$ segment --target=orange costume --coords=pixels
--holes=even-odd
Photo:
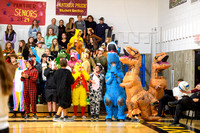
[[[67,46],[67,53],[70,54],[70,48],[75,47],[75,48],[79,55],[81,55],[82,52],[84,52],[84,48],[82,46],[82,42],[78,40],[76,40],[72,43],[68,43]],[[74,44],[77,43],[76,45]]]
[[[152,117],[151,109],[151,105],[149,105],[157,100],[149,93],[150,92],[145,91],[142,87],[141,81],[139,75],[141,64],[141,56],[138,50],[133,48],[129,46],[126,46],[124,50],[126,56],[121,57],[120,60],[123,64],[125,64],[129,66],[129,69],[125,76],[123,80],[123,83],[120,84],[121,87],[125,88],[127,97],[126,104],[128,108],[128,112],[127,116],[129,119],[132,118],[133,115],[137,115],[141,114],[141,118],[145,120],[153,121],[158,120],[161,118],[159,117]]]

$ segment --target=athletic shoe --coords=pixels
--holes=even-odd
[[[96,116],[96,120],[99,120],[99,116],[97,114]]]
[[[64,116],[64,122],[66,122],[70,120],[68,116]]]
[[[151,103],[152,106],[156,106],[160,104],[156,101],[157,102]]]
[[[73,115],[71,119],[73,119],[73,120],[77,118],[78,117],[74,115],[74,117]]]
[[[132,122],[140,122],[140,120],[135,118],[136,119],[132,119]]]
[[[26,114],[27,115],[23,118],[25,119],[29,119],[30,117],[30,115]]]
[[[49,115],[44,118],[51,118],[53,117]]]
[[[54,116],[53,121],[57,122],[61,120],[59,115],[55,115],[55,118]]]
[[[38,119],[37,115],[35,113],[32,118],[36,120]]]
[[[82,119],[86,119],[87,117],[86,116],[82,116]]]
[[[91,118],[89,119],[94,120],[94,115],[91,115]]]

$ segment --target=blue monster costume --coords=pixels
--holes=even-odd
[[[120,62],[118,54],[120,51],[115,42],[110,42],[107,46],[107,51],[108,49],[107,55],[108,67],[107,72],[105,77],[106,87],[106,92],[104,97],[104,101],[106,108],[107,114],[106,119],[107,121],[111,121],[112,120],[112,116],[114,116],[115,119],[120,120],[120,121],[125,119],[126,115],[124,113],[125,109],[126,93],[124,89],[118,84],[122,83],[122,81],[124,77],[124,75],[121,68],[121,62]]]

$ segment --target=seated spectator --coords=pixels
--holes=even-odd
[[[176,106],[174,121],[169,125],[174,125],[179,124],[179,120],[181,119],[181,115],[183,111],[190,110],[200,110],[200,84],[199,84],[195,87],[196,88],[186,93],[195,93],[189,97],[190,96],[185,96],[180,100]]]
[[[42,35],[41,32],[37,32],[36,35],[36,39],[34,39],[34,43],[36,43],[36,44],[40,42],[41,42]]]
[[[42,55],[45,53],[45,49],[42,48],[43,43],[42,45],[42,43],[38,43],[36,48],[37,54],[41,60]]]
[[[29,49],[26,45],[24,40],[20,40],[19,42],[19,46],[18,53],[22,53],[23,56],[25,60],[28,60],[29,53]]]
[[[91,38],[96,38],[95,39],[96,44],[97,43],[101,41],[102,39],[94,34],[94,30],[92,28],[88,28],[87,31],[88,31],[88,35],[87,35],[85,40],[86,42],[86,47],[90,45],[91,44]],[[95,47],[95,51],[98,47],[98,43],[97,46],[92,45]],[[93,42],[94,39],[92,41]]]
[[[14,54],[15,52],[13,48],[12,49],[12,45],[11,42],[7,42],[5,45],[5,49],[3,50],[3,54],[5,58],[7,63],[11,62],[9,60],[9,56],[10,54]]]
[[[45,43],[49,49],[51,47],[52,41],[54,38],[58,38],[57,37],[54,32],[54,29],[50,28],[49,29],[46,36],[45,37]]]
[[[44,72],[44,77],[45,75],[47,80],[46,84],[46,88],[45,91],[46,99],[48,106],[49,115],[45,118],[51,118],[52,116],[52,103],[53,105],[53,116],[55,116],[56,112],[56,106],[57,98],[57,94],[56,85],[53,78],[54,78],[54,73],[55,73],[57,69],[56,64],[56,62],[52,61],[49,63],[49,67],[46,68]]]
[[[74,18],[70,17],[72,18],[69,18],[69,21],[66,25],[65,32],[66,30],[67,36],[67,40],[69,41],[71,38],[75,33],[75,29]]]
[[[98,50],[98,43],[97,43],[95,38],[93,37],[91,38],[90,39],[89,47],[92,48],[89,50],[94,52]]]
[[[29,37],[28,39],[28,43],[25,45],[29,48],[34,47],[35,49],[36,45],[34,42],[34,41],[33,37]]]
[[[54,58],[56,58],[58,53],[61,49],[61,47],[58,43],[58,41],[55,37],[52,41],[52,44],[50,48],[51,54]]]
[[[67,49],[67,44],[69,43],[69,39],[68,41],[67,38],[66,33],[62,33],[62,39],[59,41],[59,45],[63,48],[61,49]]]
[[[84,20],[83,22],[82,15],[78,15],[77,17],[78,19],[75,23],[76,29],[80,29],[81,30],[83,34],[81,34],[81,38],[82,36],[84,40],[86,37],[86,25]]]
[[[93,16],[91,15],[87,15],[89,16],[85,19],[84,20],[86,25],[86,29],[90,28],[94,29],[92,30],[95,31],[97,23],[95,22]],[[88,31],[86,31],[87,33],[88,35]]]
[[[113,27],[109,27],[105,22],[104,24],[104,18],[102,17],[98,20],[100,21],[99,25],[98,23],[95,30],[95,34],[101,38],[103,38],[101,39],[103,40],[98,43],[99,45],[100,47],[102,43],[105,42],[105,30],[108,29],[113,30]]]
[[[57,37],[58,35],[58,26],[56,24],[56,19],[54,17],[51,21],[51,23],[52,24],[48,25],[47,30],[47,34],[49,31],[49,29],[53,29],[54,32]]]
[[[36,36],[37,32],[41,32],[41,30],[38,24],[38,22],[35,18],[32,22],[32,26],[29,28],[28,35],[30,37],[34,37],[32,38],[37,39],[37,34]]]
[[[10,23],[9,25],[8,23],[7,28],[4,35],[4,41],[5,43],[10,42],[12,45],[13,50],[15,47],[14,48],[14,44],[16,41],[16,33],[13,29],[13,27]]]
[[[65,33],[66,33],[65,30],[64,21],[62,19],[59,21],[58,32],[58,42],[61,41],[62,37],[62,34]]]
[[[45,42],[45,38],[43,37],[42,36],[40,42],[46,43]]]
[[[172,93],[173,91],[173,96],[169,95],[170,94],[165,94],[159,101],[158,113],[157,116],[161,117],[162,111],[163,113],[163,107],[164,109],[165,105],[168,105],[168,102],[176,101],[181,100],[183,95],[184,95],[184,90],[183,92],[180,88],[179,90],[179,86],[178,88],[179,84],[179,83],[183,81],[183,79],[179,79],[178,81],[178,86],[174,88],[173,87]],[[154,103],[152,104],[155,105],[158,103],[156,102]]]
[[[104,50],[101,48],[100,47],[97,55],[94,59],[94,60],[96,64],[99,63],[103,66],[104,69],[103,72],[105,75],[107,68],[107,59],[104,55],[103,57]]]

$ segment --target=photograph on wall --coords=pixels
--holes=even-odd
[[[56,15],[65,15],[76,16],[78,15],[87,16],[87,0],[56,0]]]
[[[33,20],[35,19],[38,20],[39,25],[45,25],[46,3],[46,2],[29,1],[11,0],[0,0],[1,5],[0,8],[0,24],[8,24],[25,25],[31,25]]]
[[[169,0],[169,7],[170,9],[180,5],[188,1],[186,0]]]

